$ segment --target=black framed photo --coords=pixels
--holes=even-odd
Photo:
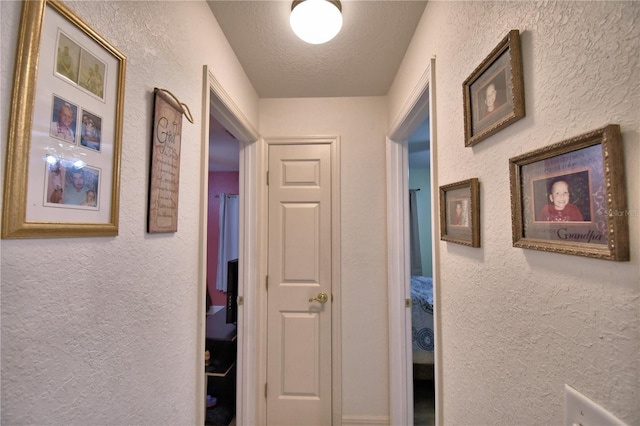
[[[472,146],[525,116],[524,88],[522,66],[522,57],[518,30],[511,30],[508,35],[504,38],[463,83],[465,135],[465,146]]]
[[[620,261],[629,261],[628,211],[626,204],[626,192],[621,133],[619,125],[610,125],[510,159],[510,172],[513,245],[519,247]]]

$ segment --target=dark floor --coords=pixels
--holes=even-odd
[[[435,425],[435,397],[434,380],[422,380],[414,379],[414,426],[431,426]]]
[[[217,406],[209,408],[207,410],[205,421],[205,426],[227,426],[231,424],[234,419],[235,415],[235,410],[233,407],[226,405],[217,405]]]
[[[414,426],[435,426],[435,389],[433,380],[424,380],[414,379]],[[205,421],[205,426],[235,426],[234,411],[231,407],[218,406],[207,410],[207,417]]]

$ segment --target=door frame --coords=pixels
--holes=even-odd
[[[259,339],[256,353],[260,355],[258,370],[261,382],[260,391],[264,391],[267,380],[267,292],[265,283],[268,267],[268,193],[266,173],[268,169],[268,153],[270,145],[295,144],[329,144],[331,148],[331,176],[332,186],[331,190],[332,208],[331,214],[332,286],[331,292],[332,302],[332,348],[331,352],[332,366],[331,404],[332,408],[332,422],[336,425],[342,424],[342,380],[341,355],[342,351],[341,322],[341,244],[340,165],[340,136],[300,136],[298,137],[265,137],[259,140],[257,178],[258,223],[259,257],[258,268],[260,305],[259,310],[262,320],[258,331]],[[266,395],[262,394],[257,403],[258,421],[253,423],[236,423],[239,424],[266,424]]]
[[[203,86],[201,168],[201,198],[199,220],[200,221],[198,291],[197,359],[196,386],[196,422],[200,425],[204,425],[206,408],[205,403],[206,386],[204,372],[205,330],[206,318],[205,306],[207,275],[207,217],[209,150],[209,118],[211,114],[240,142],[239,182],[239,249],[240,259],[238,296],[243,298],[244,302],[238,306],[237,334],[236,393],[236,424],[255,424],[257,392],[251,392],[258,388],[258,378],[255,367],[258,365],[257,336],[255,332],[258,322],[256,288],[245,284],[256,282],[257,235],[256,174],[256,143],[260,138],[259,133],[230,97],[206,64],[203,68]]]
[[[411,310],[406,307],[406,299],[410,300],[409,237],[408,139],[425,119],[430,118],[430,138],[432,231],[434,238],[440,233],[436,225],[439,214],[437,171],[437,161],[435,75],[435,58],[431,58],[430,62],[389,128],[387,139],[387,216],[388,264],[389,330],[390,410],[390,424],[413,424],[413,387],[411,321]],[[432,251],[434,304],[434,337],[435,345],[434,360],[436,424],[443,424],[442,409],[442,388],[439,281],[439,245],[434,242]]]

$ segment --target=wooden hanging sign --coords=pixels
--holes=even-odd
[[[183,105],[168,92],[162,89],[155,88],[155,93],[150,175],[150,184],[148,210],[148,233],[157,233],[177,232],[180,165],[180,152],[181,146]]]

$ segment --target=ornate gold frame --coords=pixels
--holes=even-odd
[[[470,147],[494,134],[500,130],[525,116],[524,84],[523,80],[522,59],[519,30],[511,30],[463,83],[464,116],[465,132],[465,146]],[[482,116],[479,100],[481,91],[487,87],[493,78],[497,78],[498,74],[504,74],[504,78],[498,79],[504,86],[501,90],[500,96],[504,96],[502,105],[493,113]],[[506,58],[502,58],[503,54],[508,54]]]
[[[477,177],[466,180],[442,186],[439,189],[440,205],[440,228],[441,240],[465,245],[477,248],[481,246],[480,239],[480,211],[479,188],[479,181]],[[451,217],[450,213],[454,210],[449,206],[455,204],[457,200],[462,200],[466,216],[464,222],[458,225],[451,223]]]
[[[118,229],[120,170],[126,58],[123,54],[77,16],[61,2],[52,0],[31,0],[23,2],[21,22],[17,48],[9,125],[5,175],[2,224],[2,238],[35,238],[109,236],[117,235]],[[110,188],[110,200],[105,197],[105,220],[92,220],[94,216],[83,211],[69,212],[82,220],[66,221],[27,220],[27,212],[33,206],[27,206],[27,190],[29,182],[29,161],[31,153],[38,78],[38,72],[46,73],[41,56],[41,43],[52,34],[42,35],[46,19],[59,19],[55,14],[60,16],[66,30],[79,32],[81,39],[91,46],[95,44],[105,50],[97,53],[108,58],[116,64],[110,75],[114,83],[105,86],[106,75],[103,79],[103,86],[112,89],[103,96],[102,102],[114,111],[111,132],[113,140],[105,161],[110,164],[110,170],[103,174],[105,186]],[[95,51],[87,50],[88,54],[96,55]]]
[[[513,246],[523,248],[618,261],[629,261],[629,249],[628,216],[632,214],[627,208],[625,174],[620,126],[613,124],[545,147],[513,158],[509,159],[512,212],[512,226]],[[582,208],[583,218],[539,218],[539,206],[535,201],[537,197],[535,183],[545,179],[552,183],[548,176],[561,176],[561,180],[567,180],[569,193],[572,198],[576,191],[569,179],[577,172],[589,175],[589,183],[582,185],[585,189],[583,197],[587,197],[586,206]],[[578,205],[570,197],[569,202]]]

